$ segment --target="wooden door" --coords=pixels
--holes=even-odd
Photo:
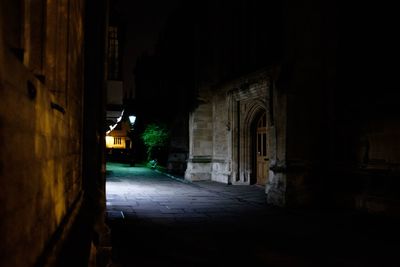
[[[262,185],[266,185],[268,178],[269,160],[267,156],[268,155],[267,150],[268,150],[267,137],[267,132],[266,113],[264,113],[259,120],[257,124],[256,137],[256,164],[257,180],[257,184]]]

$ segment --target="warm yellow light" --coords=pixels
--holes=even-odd
[[[106,136],[106,148],[112,148],[121,149],[125,149],[126,147],[126,138],[124,137],[120,137]]]
[[[114,141],[114,137],[110,136],[106,136],[106,147],[108,148],[112,148],[113,146]]]

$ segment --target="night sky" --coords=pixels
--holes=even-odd
[[[123,67],[124,87],[128,90],[134,90],[134,81],[133,72],[136,60],[138,56],[145,52],[152,53],[160,32],[163,28],[168,17],[171,13],[178,5],[181,0],[167,0],[169,1],[157,0],[136,1],[128,0],[115,0],[111,2],[111,12],[117,15],[121,22],[126,28],[125,40],[124,45]]]

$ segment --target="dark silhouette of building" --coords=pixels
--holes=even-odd
[[[184,176],[190,180],[213,180],[231,184],[248,184],[257,183],[265,186],[268,202],[282,206],[330,205],[393,214],[398,212],[397,183],[399,158],[397,138],[400,112],[396,108],[399,92],[396,88],[394,58],[398,58],[392,33],[395,29],[394,15],[388,6],[373,7],[369,5],[357,6],[350,4],[342,5],[334,1],[319,3],[312,1],[297,3],[292,1],[196,1],[190,4],[184,4],[172,15],[160,37],[155,54],[142,56],[136,64],[137,99],[144,103],[143,114],[151,114],[161,120],[167,121],[175,131],[174,123],[181,121],[177,138],[172,137],[173,146],[186,148],[181,150],[184,156],[179,156],[180,162],[187,165]],[[261,120],[267,120],[263,127],[257,127]],[[163,110],[159,116],[155,109]]]

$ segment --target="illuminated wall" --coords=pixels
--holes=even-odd
[[[126,149],[126,137],[120,137],[106,136],[106,148],[121,149]]]
[[[117,124],[117,126],[111,132],[107,134],[106,139],[106,148],[109,149],[125,149],[132,148],[132,144],[129,142],[129,147],[127,147],[127,144],[130,139],[131,138],[127,137],[128,133],[130,129],[130,124],[126,121],[122,121]]]
[[[55,242],[64,238],[65,231],[74,219],[82,201],[82,135],[83,87],[84,1],[75,0],[57,1],[23,1],[6,0],[0,2],[0,144],[0,187],[2,191],[0,195],[0,239],[0,266],[42,266],[43,262],[52,261],[47,256],[54,257]]]

